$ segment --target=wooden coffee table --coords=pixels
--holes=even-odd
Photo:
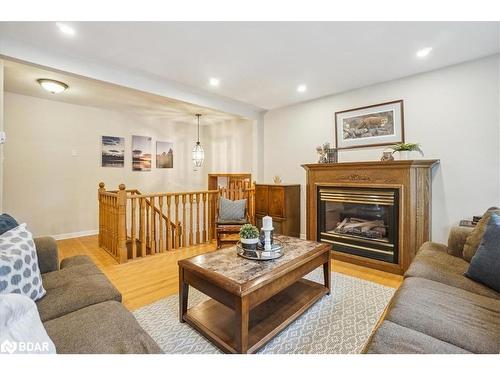
[[[326,294],[330,294],[330,245],[283,236],[278,236],[285,244],[285,253],[281,258],[270,261],[258,261],[248,260],[238,256],[234,246],[179,261],[179,293],[180,321],[188,323],[223,351],[229,353],[254,353],[302,314],[312,305]],[[187,310],[189,285],[195,288],[212,298]],[[323,267],[324,285],[302,278],[307,274],[319,266]]]

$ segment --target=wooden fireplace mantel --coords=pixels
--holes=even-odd
[[[418,160],[349,162],[330,164],[308,164],[302,165],[307,174],[306,199],[306,220],[307,238],[311,240],[317,240],[317,204],[318,200],[317,191],[318,186],[353,187],[361,187],[366,188],[373,187],[399,189],[399,262],[395,264],[344,253],[337,252],[333,248],[333,258],[394,273],[401,274],[405,272],[422,243],[430,240],[431,226],[431,178],[432,168],[440,162],[436,159],[428,160]]]

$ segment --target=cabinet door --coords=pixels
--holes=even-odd
[[[268,186],[257,185],[256,187],[255,194],[255,209],[257,214],[266,215],[268,214]]]
[[[273,217],[278,217],[283,218],[285,214],[284,209],[285,192],[283,187],[269,187],[269,215]]]

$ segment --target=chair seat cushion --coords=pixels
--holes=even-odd
[[[415,277],[411,277],[406,279],[392,300],[386,319],[401,326],[414,330],[474,353],[500,353],[500,300],[479,295],[454,287],[430,280]]]
[[[475,281],[471,280],[464,275],[470,264],[463,259],[455,256],[449,255],[445,246],[437,243],[428,242],[423,244],[421,248],[408,269],[405,274],[406,277],[418,277],[432,280],[492,298],[500,298],[500,294],[492,289]]]
[[[153,340],[140,326],[134,317],[122,304],[115,301],[109,301],[90,306],[44,323],[45,329],[54,343],[58,353],[89,354],[131,354],[162,353],[161,349]]]
[[[463,349],[446,342],[437,339],[433,337],[389,321],[385,320],[377,329],[366,348],[364,353],[377,354],[463,354],[470,353]]]
[[[245,219],[237,220],[223,220],[219,218],[217,221],[217,225],[221,226],[226,225],[236,225],[240,226],[245,224],[249,222]]]
[[[121,302],[121,295],[118,290],[114,287],[103,273],[92,263],[66,267],[58,271],[50,272],[42,275],[43,282],[47,292],[45,296],[36,302],[42,322],[53,319],[91,305],[107,301],[115,300]]]

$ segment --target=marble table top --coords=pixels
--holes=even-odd
[[[182,262],[188,262],[206,270],[219,274],[239,284],[244,284],[247,282],[271,272],[276,269],[295,259],[324,245],[317,242],[304,240],[286,236],[274,236],[284,243],[284,255],[278,259],[262,261],[246,259],[237,255],[236,246],[226,248],[209,253],[200,255],[181,261]]]

